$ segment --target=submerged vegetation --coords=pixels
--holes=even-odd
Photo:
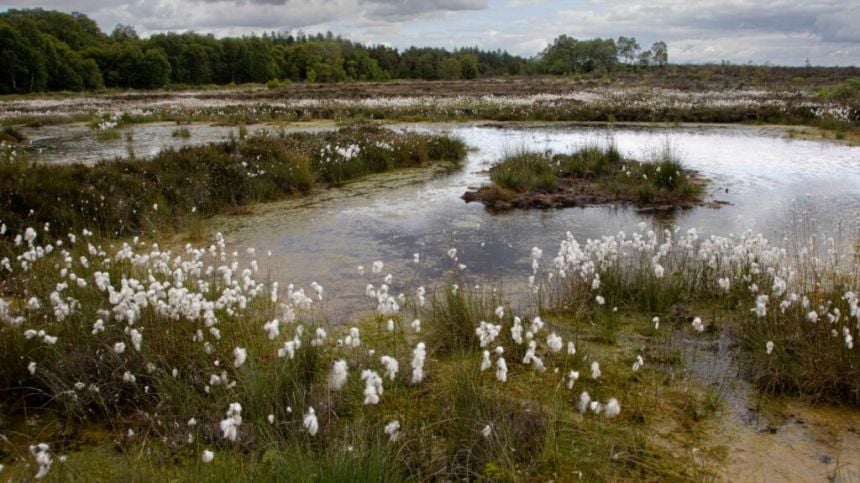
[[[384,128],[360,126],[319,133],[265,133],[215,144],[162,151],[150,160],[127,159],[107,160],[94,166],[74,165],[46,165],[28,162],[25,157],[16,156],[14,149],[4,149],[0,163],[0,217],[11,228],[35,225],[49,225],[58,232],[76,231],[86,228],[104,236],[119,236],[161,229],[181,228],[197,217],[210,215],[253,203],[274,200],[290,195],[307,193],[317,183],[337,185],[367,174],[443,161],[460,162],[465,155],[465,145],[459,140],[447,136],[396,132]]]
[[[685,167],[669,147],[665,147],[646,163],[624,158],[612,143],[608,147],[585,146],[569,154],[558,154],[524,151],[508,155],[489,170],[492,184],[466,193],[463,198],[469,201],[480,201],[490,208],[498,210],[530,207],[545,208],[610,203],[630,203],[638,206],[685,207],[701,202],[704,191],[704,181]]]

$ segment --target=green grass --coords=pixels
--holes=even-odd
[[[554,191],[557,187],[557,175],[547,154],[523,151],[506,157],[491,169],[490,174],[491,180],[500,187],[520,192],[532,191],[549,192]]]
[[[191,136],[191,131],[186,127],[177,127],[172,133],[172,137],[177,138],[190,138]]]
[[[677,204],[701,201],[704,191],[703,182],[694,178],[670,148],[666,146],[646,161],[624,159],[613,142],[606,147],[591,145],[580,148],[569,154],[558,154],[522,151],[506,156],[489,171],[493,185],[481,189],[480,194],[485,201],[497,200],[506,201],[516,197],[516,193],[532,194],[557,192],[569,189],[576,194],[591,193],[599,200],[629,202],[642,205]]]
[[[699,391],[688,384],[672,383],[655,368],[632,374],[629,367],[638,350],[626,337],[607,344],[589,313],[547,315],[547,327],[537,335],[545,372],[520,363],[526,347],[512,342],[509,330],[514,316],[495,291],[485,289],[434,290],[425,306],[407,302],[392,333],[380,317],[356,321],[363,343],[359,349],[344,348],[335,342],[346,335],[348,327],[330,327],[317,311],[299,312],[299,321],[282,325],[280,337],[270,341],[261,324],[284,313],[269,297],[268,286],[247,297],[245,308],[214,307],[220,338],[214,338],[199,317],[170,317],[151,304],[141,309],[133,325],[119,319],[125,314],[112,310],[103,333],[91,334],[92,322],[116,303],[93,283],[96,271],[108,273],[112,285],[119,288],[124,280],[175,281],[175,273],[161,265],[186,266],[178,253],[162,252],[146,242],[134,245],[137,256],[121,259],[111,247],[102,256],[96,239],[80,238],[74,244],[67,238],[64,250],[34,260],[28,271],[16,271],[0,289],[11,314],[24,314],[23,326],[0,324],[0,407],[0,431],[12,439],[0,442],[0,458],[6,477],[25,480],[36,473],[26,445],[48,441],[55,456],[68,455],[66,463],[55,462],[48,479],[110,479],[202,481],[306,481],[484,479],[514,481],[575,477],[580,471],[585,479],[693,479],[700,474],[683,457],[698,424],[683,416]],[[231,256],[226,246],[206,255],[184,254],[185,260],[200,260],[199,274],[185,279],[183,287],[209,301],[227,296],[230,287],[218,269],[209,277],[207,267]],[[494,370],[480,371],[481,350],[473,328],[482,320],[502,324],[503,332],[487,349],[502,345],[509,365],[508,382],[497,382]],[[363,405],[361,369],[379,370],[381,354],[400,360],[399,376],[386,381],[379,405]],[[72,285],[62,291],[61,300],[76,300],[75,309],[59,320],[49,300],[61,277],[58,263],[68,257],[70,272],[91,282],[85,286]],[[622,400],[622,414],[613,419],[577,410],[578,395],[585,390],[602,403],[612,396]],[[231,402],[241,402],[243,420],[236,443],[224,440],[217,425]],[[425,339],[429,343],[423,383],[411,384],[409,364],[414,346]],[[552,353],[541,342],[550,331],[577,342],[578,354]],[[334,359],[347,360],[350,376],[342,391],[331,391],[327,379]],[[303,324],[302,344],[294,359],[276,357],[276,349],[293,338],[298,323]],[[657,421],[668,426],[683,442],[666,447],[649,439]],[[115,341],[128,341],[131,326],[144,333],[140,351],[130,346],[121,355],[112,351]],[[303,430],[301,419],[310,406],[316,410],[321,429],[315,437]],[[22,336],[25,329],[44,330],[58,339],[55,345]],[[232,348],[245,347],[250,357],[241,369],[232,367]],[[393,419],[401,423],[401,438],[391,442],[382,428]],[[566,390],[563,377],[572,369],[584,374],[573,391]],[[604,370],[600,381],[587,376],[590,361],[599,359]],[[400,321],[414,316],[423,319],[423,331],[417,334]],[[317,346],[311,343],[317,326],[329,330],[327,342]],[[210,383],[212,374],[226,374],[235,386]],[[632,319],[616,315],[615,328],[628,330]],[[204,448],[216,452],[210,465],[199,461]],[[25,309],[26,301],[34,296],[43,302],[40,308]],[[195,340],[197,329],[203,330],[210,349]],[[122,380],[126,370],[137,378],[133,383]],[[502,319],[493,313],[500,304],[506,307]],[[33,375],[27,368],[29,361],[37,363]],[[529,327],[533,318],[523,316],[522,324]],[[186,424],[194,416],[197,426]]]

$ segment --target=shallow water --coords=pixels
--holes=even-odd
[[[120,135],[119,139],[103,140],[97,139],[95,131],[87,125],[82,123],[59,125],[50,125],[37,128],[20,128],[28,141],[25,147],[31,159],[40,163],[59,164],[78,163],[93,164],[100,160],[128,156],[132,154],[139,158],[148,158],[166,149],[206,144],[228,140],[231,136],[238,137],[240,129],[236,126],[223,126],[204,123],[193,123],[180,126],[175,123],[156,123],[134,124],[117,129]],[[246,125],[249,135],[263,130],[276,131],[281,127],[266,123]],[[186,128],[191,134],[190,138],[173,137],[173,133],[178,127]],[[290,127],[290,131],[319,129],[315,126],[303,128]]]
[[[433,174],[428,170],[382,175],[308,198],[263,206],[252,216],[217,218],[213,225],[224,232],[231,244],[257,248],[273,279],[306,287],[313,280],[326,287],[328,315],[341,322],[374,308],[363,296],[365,283],[380,284],[382,275],[394,273],[394,293],[439,281],[443,272],[457,271],[445,252],[454,247],[472,280],[500,282],[509,292],[521,294],[530,271],[529,253],[532,246],[543,248],[546,261],[552,258],[567,230],[582,241],[623,230],[630,234],[643,221],[658,229],[675,224],[709,234],[739,233],[749,228],[773,238],[792,235],[793,221],[799,218],[821,230],[843,223],[851,236],[856,236],[860,199],[860,149],[832,143],[786,139],[780,129],[744,127],[600,128],[551,126],[533,127],[462,125],[413,125],[394,128],[453,132],[475,148],[462,169],[450,174]],[[487,182],[486,169],[507,152],[522,148],[567,151],[588,142],[607,142],[610,136],[624,153],[641,158],[669,143],[688,165],[711,180],[709,198],[731,202],[721,209],[703,207],[666,214],[642,214],[631,208],[605,206],[543,211],[517,211],[491,215],[479,203],[466,204],[459,198],[468,187]],[[383,274],[358,276],[357,265],[369,267],[375,259],[387,263]],[[420,253],[421,264],[411,262],[414,253]]]

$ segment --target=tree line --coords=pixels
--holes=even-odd
[[[11,9],[0,14],[0,93],[20,93],[65,90],[74,91],[105,88],[156,88],[171,84],[185,85],[297,82],[383,81],[393,79],[451,80],[510,75],[604,72],[637,66],[665,65],[668,60],[666,43],[656,42],[650,50],[642,50],[634,38],[578,40],[563,34],[534,58],[525,58],[500,50],[483,50],[475,47],[450,50],[427,47],[411,47],[402,51],[383,45],[363,45],[333,34],[295,35],[278,33],[222,38],[190,32],[155,34],[143,40],[131,26],[119,25],[109,34],[102,32],[96,23],[84,14],[35,9]]]

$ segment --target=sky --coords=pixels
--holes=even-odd
[[[442,47],[477,46],[486,49],[501,49],[530,58],[562,34],[580,38],[635,36],[644,49],[659,39],[668,43],[671,63],[721,62],[802,65],[808,60],[814,65],[860,65],[860,0],[704,0],[698,1],[676,0],[623,1],[615,0],[169,0],[12,0],[10,8],[41,8],[85,12],[109,33],[118,23],[133,25],[143,37],[157,32],[191,30],[223,36],[277,31],[313,33],[331,31],[362,43],[383,44],[403,48],[413,45]]]

